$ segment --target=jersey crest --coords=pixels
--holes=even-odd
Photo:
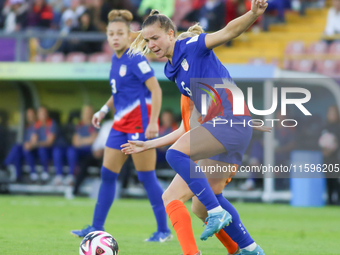
[[[119,74],[121,77],[125,76],[126,75],[127,67],[126,65],[121,65],[120,67]]]
[[[186,71],[188,71],[189,67],[187,60],[186,61],[185,57],[181,63],[182,68]]]

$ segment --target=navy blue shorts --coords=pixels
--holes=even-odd
[[[223,124],[217,124],[216,123],[214,127],[212,120],[202,124],[202,126],[208,130],[225,148],[227,152],[210,157],[210,159],[227,163],[241,165],[243,156],[250,142],[252,135],[253,128],[247,124],[250,119],[251,121],[251,116],[233,116],[230,118],[225,118],[221,117],[221,123],[228,121],[228,123]],[[241,124],[233,124],[231,127],[231,122],[236,123],[245,123],[245,125]]]
[[[125,143],[127,143],[128,140],[133,140],[146,141],[149,139],[146,139],[144,133],[126,133],[118,131],[112,128],[109,134],[108,138],[106,142],[106,146],[110,148],[115,149],[121,150],[121,145]]]

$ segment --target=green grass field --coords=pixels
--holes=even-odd
[[[22,196],[0,196],[0,255],[8,255],[44,254],[51,255],[77,255],[81,239],[71,235],[69,230],[82,228],[86,224],[91,223],[95,201],[85,198],[79,198],[72,200],[56,197]],[[320,254],[325,255],[340,254],[340,207],[312,208],[293,208],[288,205],[278,205],[233,203],[240,213],[242,221],[257,243],[261,245],[267,255],[277,254],[284,255],[301,255]],[[142,241],[155,231],[156,226],[148,200],[129,200],[116,200],[106,221],[106,231],[112,234],[118,242],[121,255],[177,255],[182,252],[176,238],[170,242],[162,243],[146,243]],[[211,238],[204,242],[199,240],[199,235],[203,229],[202,224],[196,217],[192,215],[193,227],[197,243],[204,255],[228,254],[215,237]],[[187,203],[188,208],[192,203]]]

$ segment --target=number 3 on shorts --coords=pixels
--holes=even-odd
[[[115,94],[117,93],[116,84],[116,83],[115,79],[112,79],[111,81],[112,93]]]

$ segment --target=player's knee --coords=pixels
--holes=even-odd
[[[112,171],[103,166],[101,169],[101,180],[104,181],[115,181],[117,179],[118,175],[119,174],[115,173]]]
[[[224,179],[214,179],[214,181],[209,180],[209,184],[211,188],[215,195],[218,194],[220,194],[223,190],[225,186],[226,183]]]

